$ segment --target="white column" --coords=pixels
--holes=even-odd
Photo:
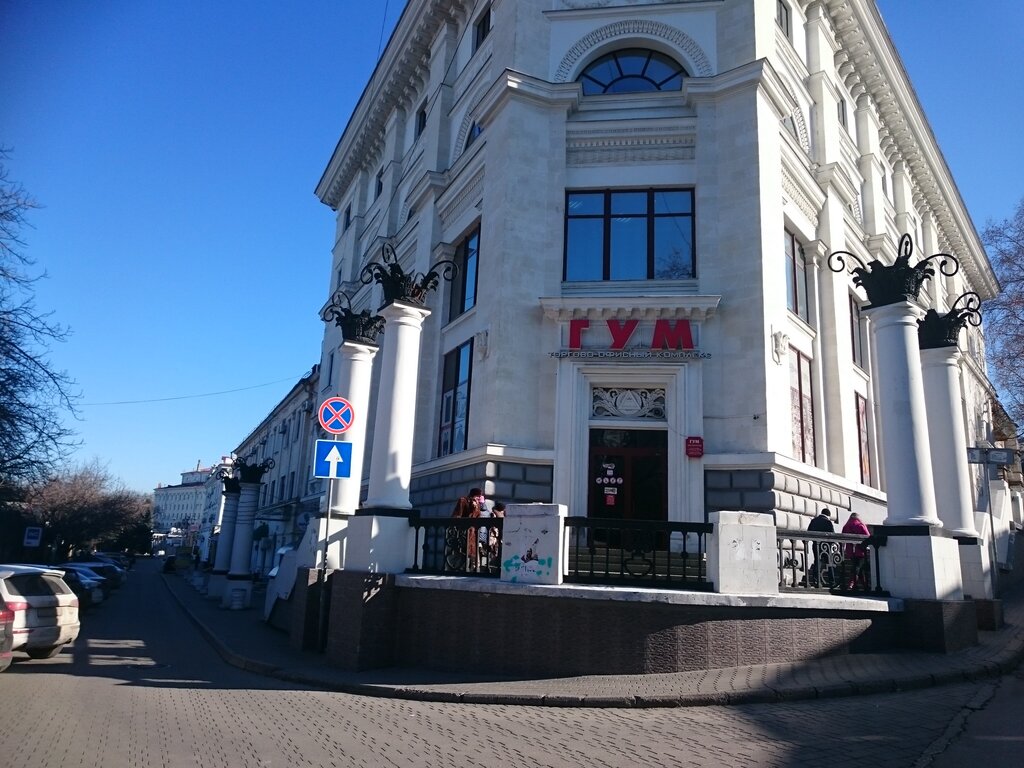
[[[979,535],[975,527],[972,495],[966,451],[967,445],[962,415],[959,373],[959,361],[961,354],[955,346],[921,350],[921,355],[932,467],[938,516],[944,527],[959,535],[974,537]]]
[[[239,502],[239,491],[223,491],[224,499],[224,505],[214,565],[213,574],[218,575],[227,574],[230,566]]]
[[[379,312],[385,319],[385,342],[382,349],[382,364],[371,459],[368,496],[365,508],[411,509],[409,491],[411,474],[421,332],[424,319],[429,316],[430,311],[422,307],[393,302]]]
[[[242,482],[241,487],[235,533],[228,576],[230,580],[251,579],[251,554],[254,522],[258,496],[261,483],[252,483]]]
[[[928,437],[926,412],[917,320],[924,314],[915,303],[904,301],[864,311],[872,320],[877,368],[880,383],[879,408],[883,430],[882,450],[887,486],[888,518],[883,522],[887,525],[942,525],[936,513],[935,493]]]
[[[352,455],[350,463],[350,478],[329,481],[333,487],[330,494],[332,514],[353,514],[359,505],[360,492],[365,451],[366,429],[369,418],[369,406],[373,359],[378,351],[378,347],[347,341],[340,346],[341,357],[337,393],[352,405],[354,416],[351,426],[340,438],[352,444]]]

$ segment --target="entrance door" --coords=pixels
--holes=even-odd
[[[667,521],[667,432],[663,430],[647,430],[591,428],[589,434],[588,516],[592,518],[605,518],[631,520]]]

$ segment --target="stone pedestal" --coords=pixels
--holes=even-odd
[[[409,514],[374,514],[373,510],[361,510],[359,514],[348,518],[344,563],[344,571],[362,572],[375,574],[390,573],[404,573],[414,562],[415,531],[409,522]]]
[[[714,526],[714,533],[708,537],[707,550],[707,578],[718,593],[769,595],[778,593],[779,576],[778,571],[778,546],[775,523],[772,515],[748,512],[721,511],[710,513],[709,520]]]
[[[423,321],[431,312],[421,307],[394,301],[379,312],[386,320],[379,391],[378,396],[366,508],[412,509],[409,497],[415,424],[420,342]]]
[[[502,557],[500,576],[502,581],[532,584],[561,584],[563,580],[565,545],[565,532],[564,519],[568,514],[568,506],[553,504],[511,504],[507,506],[503,526],[501,551]]]
[[[926,526],[906,526],[900,527],[884,526],[874,532],[876,536],[885,536],[885,541],[879,548],[879,584],[894,597],[927,600],[963,600],[960,555],[958,541],[938,527]]]
[[[990,599],[994,597],[991,571],[991,549],[982,539],[975,537],[958,537],[962,586],[965,597],[969,597],[978,600]]]
[[[320,650],[320,624],[322,608],[322,598],[325,587],[321,581],[321,572],[315,568],[300,568],[297,572],[291,599],[291,611],[289,637],[291,647],[297,650]],[[329,570],[328,579],[332,575]]]
[[[395,650],[399,633],[397,589],[392,575],[340,571],[332,574],[329,583],[331,600],[327,639],[326,656],[328,663],[334,666],[353,671],[394,666],[396,659]],[[404,628],[405,633],[415,633],[415,628]]]

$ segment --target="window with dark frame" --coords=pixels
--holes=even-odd
[[[415,138],[419,138],[425,130],[427,122],[427,102],[425,101],[418,111],[416,116],[415,129]]]
[[[861,306],[859,301],[855,296],[851,294],[849,299],[850,305],[850,324],[852,348],[852,358],[854,363],[863,369],[865,368],[864,351],[864,322],[861,312]]]
[[[350,227],[352,222],[352,215],[351,204],[347,204],[344,211],[343,226],[343,231],[347,231]]]
[[[484,41],[489,35],[491,31],[491,9],[489,5],[474,25],[473,52],[477,51]]]
[[[670,57],[660,52],[642,48],[630,48],[610,52],[589,63],[577,79],[581,83],[584,96],[607,94],[638,93],[681,90],[683,78],[689,75],[680,64]]]
[[[479,225],[457,245],[453,259],[458,266],[458,273],[451,284],[448,321],[453,320],[474,307],[476,303],[480,229]]]
[[[376,176],[375,187],[375,193],[374,197],[375,201],[379,197],[383,190],[383,185],[384,167],[382,166],[378,172]]]
[[[814,466],[816,457],[814,429],[813,385],[811,360],[793,347],[789,349],[790,369],[793,455],[796,459]]]
[[[566,191],[565,254],[562,279],[568,282],[620,280],[689,279],[695,276],[695,254],[694,193],[692,189],[662,189],[618,190],[607,189],[590,191]]]
[[[443,356],[442,385],[438,440],[438,456],[441,457],[465,450],[467,446],[472,366],[472,356],[473,342],[470,340]]]
[[[784,33],[787,39],[791,39],[791,11],[789,5],[783,0],[777,0],[776,20],[778,25]]]
[[[483,129],[475,120],[471,125],[464,143],[464,151],[469,148],[482,133]]]
[[[803,247],[794,234],[788,230],[784,230],[785,240],[786,272],[787,284],[787,308],[806,322],[810,324],[810,315],[808,303],[808,291],[807,262],[805,252]]]
[[[327,372],[327,381],[325,386],[328,387],[332,385],[333,377],[334,355],[333,351],[329,353]]]
[[[871,487],[872,483],[870,449],[870,443],[868,433],[868,410],[866,398],[856,392],[855,397],[860,470],[860,482]]]
[[[839,123],[845,128],[847,127],[847,108],[846,99],[840,98],[837,104],[837,114]]]

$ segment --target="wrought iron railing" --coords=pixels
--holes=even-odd
[[[657,521],[604,519],[583,517],[570,517],[566,519],[567,557],[564,578],[565,582],[659,587],[680,589],[711,590],[713,585],[706,581],[705,549],[707,535],[713,531],[712,524]]]
[[[777,533],[779,585],[781,591],[795,591],[806,590],[848,594],[869,594],[875,596],[887,596],[879,579],[878,547],[885,542],[872,536],[779,529]]]
[[[504,518],[488,517],[484,518],[414,518],[409,521],[415,532],[414,562],[408,573],[496,577],[500,576],[501,546]]]

